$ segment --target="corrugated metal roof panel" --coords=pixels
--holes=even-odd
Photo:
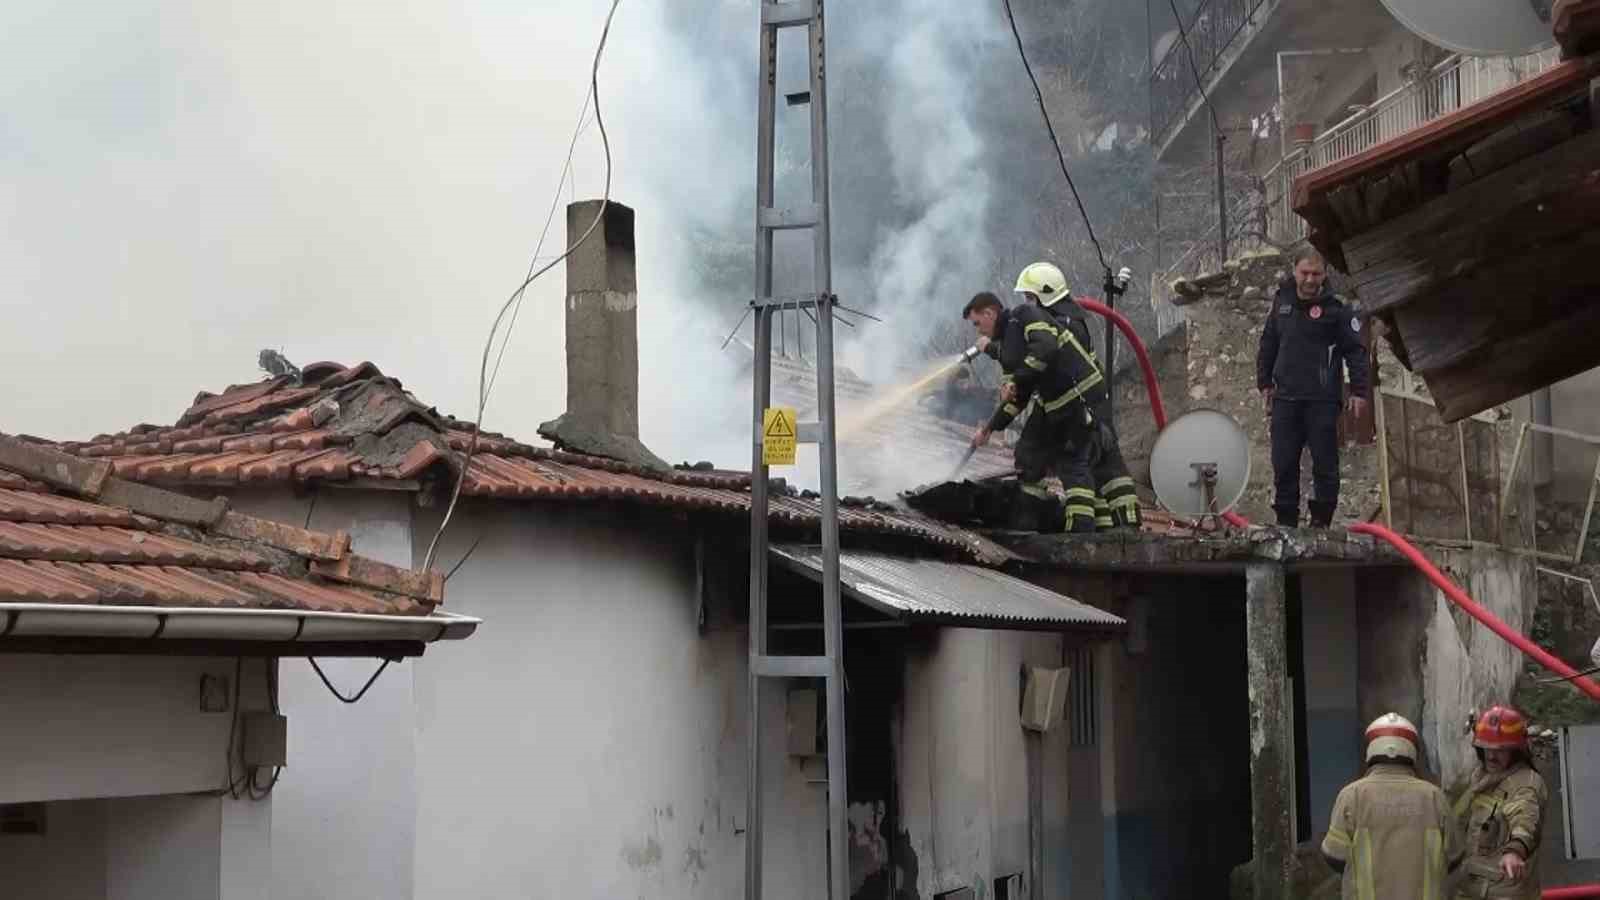
[[[947,621],[955,624],[996,627],[1033,627],[1049,625],[1120,629],[1125,623],[1122,618],[993,569],[972,565],[898,556],[884,553],[846,550],[840,554],[840,574],[843,590],[854,598],[894,617]],[[822,566],[821,547],[809,545],[780,545],[772,547],[772,554],[807,574],[820,577]]]

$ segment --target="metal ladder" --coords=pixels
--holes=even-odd
[[[752,502],[749,637],[749,704],[746,872],[746,900],[759,900],[762,890],[761,679],[765,678],[822,677],[826,692],[829,887],[832,900],[847,900],[849,880],[847,848],[845,737],[832,327],[837,299],[831,293],[828,156],[824,55],[823,0],[761,0],[760,24],[756,238],[754,321]],[[798,440],[819,444],[822,519],[824,651],[823,656],[773,656],[768,653],[767,600],[769,491],[762,446],[763,412],[771,403],[772,325],[785,310],[814,314],[818,422],[798,425]],[[809,89],[784,96],[790,106],[810,105],[812,203],[782,210],[774,206],[774,162],[778,34],[784,28],[808,29]],[[789,229],[810,229],[814,242],[813,293],[799,297],[772,297],[774,232]]]

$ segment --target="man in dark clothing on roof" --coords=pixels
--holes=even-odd
[[[1000,405],[986,425],[979,427],[972,440],[973,447],[985,445],[994,431],[1005,429],[1026,407],[1030,411],[1014,453],[1028,510],[1017,519],[1034,530],[1091,533],[1096,529],[1095,493],[1090,472],[1094,417],[1090,411],[1104,391],[1103,376],[1090,358],[1071,341],[1062,342],[1060,328],[1049,314],[1029,303],[1007,310],[995,295],[985,292],[977,295],[966,305],[962,315],[986,338],[999,344],[997,356],[1003,371]],[[1065,510],[1045,485],[1045,478],[1054,469],[1066,492]]]
[[[1260,342],[1257,358],[1257,380],[1271,424],[1271,455],[1275,479],[1274,509],[1279,526],[1295,527],[1299,522],[1300,462],[1303,450],[1309,444],[1312,457],[1314,495],[1308,506],[1313,527],[1329,527],[1336,507],[1340,480],[1337,429],[1343,395],[1344,370],[1348,368],[1350,388],[1347,406],[1358,417],[1365,409],[1369,394],[1368,361],[1359,315],[1334,293],[1326,282],[1326,264],[1320,253],[1309,248],[1297,254],[1292,279],[1284,282],[1274,296]]]

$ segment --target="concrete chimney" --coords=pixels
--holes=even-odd
[[[600,225],[566,259],[565,347],[567,368],[567,410],[562,416],[539,427],[539,433],[563,449],[661,469],[669,467],[638,440],[638,390],[637,293],[633,209],[613,201],[605,205]],[[603,208],[599,199],[569,204],[567,211],[567,246],[585,233]]]

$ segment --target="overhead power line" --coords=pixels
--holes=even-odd
[[[1038,82],[1029,63],[1009,0],[1003,0],[1004,9],[1024,68],[1032,85],[1044,123],[1056,153],[1061,170],[1064,175],[1099,261],[1109,278],[1112,271],[1106,259],[1087,212],[1069,170],[1060,144],[1054,129]]]
[[[490,395],[489,358],[501,323],[535,280],[558,265],[587,240],[602,220],[609,204],[612,174],[612,160],[608,137],[602,117],[598,86],[598,70],[614,16],[620,0],[612,0],[594,56],[591,71],[590,99],[594,110],[594,120],[599,129],[604,150],[605,168],[604,190],[600,207],[587,229],[560,256],[531,272],[503,304],[495,318],[484,346],[480,365],[479,400],[470,441],[453,488],[451,498],[440,524],[430,543],[422,565],[423,570],[431,569],[442,538],[453,517],[479,441],[483,417]]]

